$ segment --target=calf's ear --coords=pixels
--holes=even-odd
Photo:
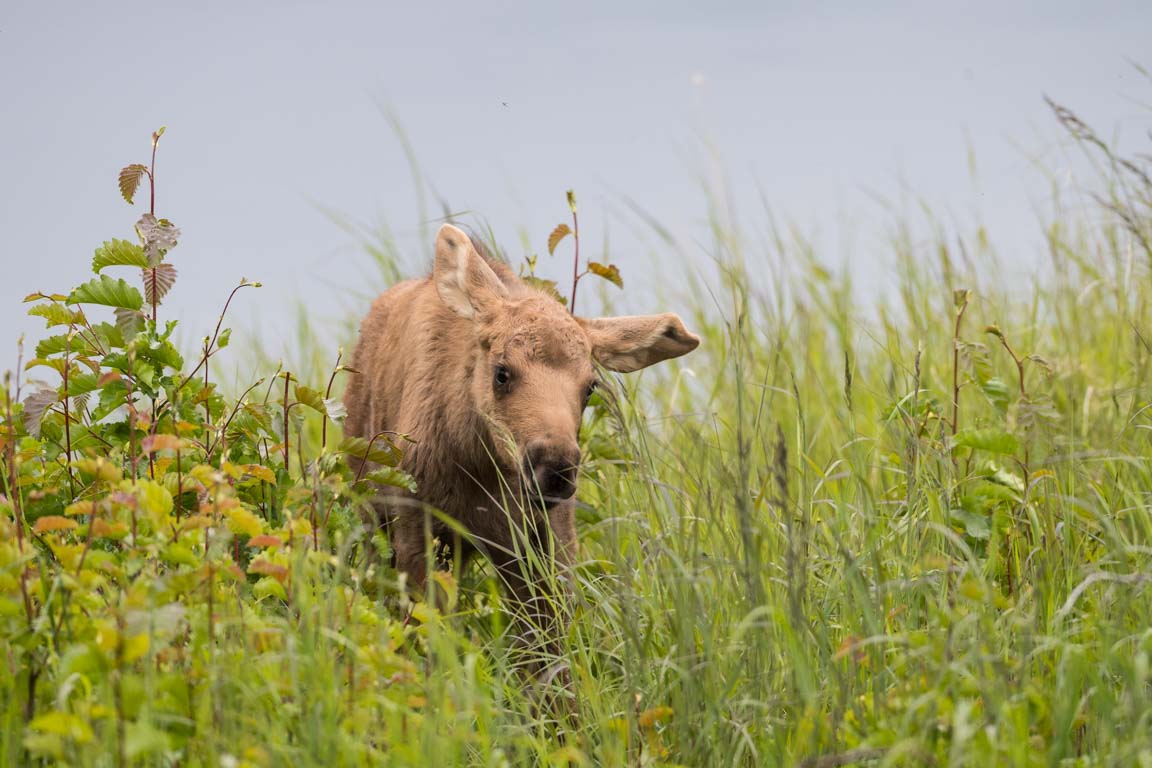
[[[444,304],[463,317],[471,317],[507,296],[507,289],[494,272],[472,245],[471,239],[461,230],[449,224],[443,224],[436,237],[433,278],[439,295]]]
[[[593,357],[603,366],[617,372],[632,372],[662,361],[681,356],[695,349],[699,344],[699,338],[687,330],[678,316],[672,312],[657,315],[613,317],[579,320],[591,341]]]

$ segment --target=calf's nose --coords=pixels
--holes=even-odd
[[[578,447],[574,444],[570,445],[544,440],[533,440],[527,445],[525,453],[525,476],[533,481],[535,489],[545,498],[568,499],[575,494],[580,455]]]

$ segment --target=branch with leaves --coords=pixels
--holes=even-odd
[[[548,239],[548,250],[550,255],[554,255],[556,248],[567,236],[572,235],[574,244],[573,271],[571,297],[567,303],[571,313],[575,315],[576,298],[579,281],[588,274],[595,274],[623,289],[623,281],[620,271],[616,265],[591,261],[587,262],[584,270],[580,272],[580,240],[576,199],[573,191],[569,190],[566,195],[572,218],[572,227],[563,222],[553,229]]]

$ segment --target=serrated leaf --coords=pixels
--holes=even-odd
[[[227,526],[234,534],[245,535],[250,537],[258,535],[263,532],[263,522],[249,510],[243,507],[238,506],[226,511]]]
[[[964,447],[981,450],[997,454],[1008,455],[1015,454],[1019,446],[1018,439],[1012,434],[1003,430],[992,428],[971,428],[960,430],[952,439],[953,448]]]
[[[139,310],[143,304],[143,298],[140,292],[122,279],[112,278],[105,275],[100,275],[73,290],[68,299],[68,303],[96,304],[133,310]]]
[[[588,271],[611,282],[622,289],[623,285],[622,277],[618,268],[616,265],[606,265],[596,262],[589,262],[587,266]]]
[[[28,433],[39,439],[42,419],[47,409],[59,400],[59,393],[53,389],[41,389],[28,396],[23,402],[23,422]]]
[[[159,264],[165,254],[176,246],[181,231],[166,219],[159,219],[150,213],[145,213],[136,224],[136,229],[143,243],[143,249],[148,261],[148,266],[154,266]]]
[[[139,186],[141,180],[148,172],[146,167],[142,164],[131,164],[121,169],[118,176],[118,183],[121,194],[128,204],[132,204],[134,196]]]
[[[571,230],[567,224],[560,224],[552,231],[548,238],[548,250],[550,255],[554,255],[554,252],[559,243],[567,236],[571,234]]]
[[[163,298],[172,287],[177,277],[177,271],[174,265],[166,263],[160,263],[155,266],[143,269],[142,274],[145,292],[145,300],[150,304],[159,304]]]
[[[402,453],[391,441],[384,437],[378,438],[370,443],[367,439],[356,437],[347,437],[340,445],[339,450],[349,455],[354,456],[369,462],[391,467],[397,465],[402,457]]]
[[[405,489],[412,493],[417,493],[417,484],[411,475],[394,467],[382,467],[366,474],[365,479],[378,484]]]
[[[46,319],[48,328],[59,326],[69,326],[82,323],[85,319],[83,313],[79,310],[73,310],[58,303],[43,303],[30,308],[27,313],[30,316],[38,316]]]
[[[64,516],[51,515],[38,518],[33,526],[33,530],[38,533],[52,532],[62,530],[71,530],[77,528],[78,524],[76,521]]]
[[[36,358],[47,358],[67,351],[71,355],[88,355],[94,353],[95,349],[83,338],[79,336],[73,336],[70,340],[67,334],[58,334],[46,338],[37,343],[35,350]]]
[[[116,322],[116,329],[119,331],[123,338],[128,339],[136,336],[142,328],[146,317],[143,312],[126,308],[118,307],[114,311]]]
[[[115,266],[131,266],[144,267],[148,266],[148,260],[142,248],[138,245],[129,241],[120,239],[113,239],[104,243],[95,250],[92,265],[93,271],[98,274],[106,267]]]
[[[82,374],[74,374],[69,377],[68,384],[68,397],[82,397],[96,390],[101,388],[100,379],[95,373],[84,373]]]
[[[520,278],[522,282],[548,295],[556,300],[563,305],[567,306],[567,298],[560,294],[556,281],[548,280],[531,275],[527,275]]]
[[[37,292],[24,297],[21,303],[27,303],[35,301],[46,300],[56,302],[65,302],[68,296],[61,294],[46,294],[42,292]]]
[[[253,587],[253,593],[258,600],[272,596],[276,597],[283,601],[287,601],[287,594],[282,584],[276,579],[272,577],[266,577],[259,580]]]
[[[346,407],[338,400],[330,398],[326,399],[319,391],[308,387],[297,385],[295,392],[295,397],[299,402],[328,417],[331,420],[338,423],[343,421],[347,414]]]
[[[296,400],[302,404],[309,407],[318,412],[323,414],[325,412],[323,404],[323,396],[315,389],[301,385],[297,385],[294,392]]]
[[[282,583],[286,581],[290,573],[287,567],[259,557],[252,560],[248,568],[248,572],[269,576]]]
[[[168,434],[156,434],[147,436],[141,441],[140,448],[143,453],[149,454],[164,450],[178,450],[184,446],[184,441],[174,435]]]

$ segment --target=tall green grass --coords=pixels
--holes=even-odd
[[[914,241],[899,230],[890,243],[891,292],[862,301],[846,272],[829,272],[802,241],[744,233],[714,209],[711,241],[699,253],[716,264],[720,278],[691,297],[701,348],[681,361],[616,381],[587,424],[588,458],[579,490],[581,550],[572,623],[563,645],[578,716],[566,721],[516,669],[498,591],[483,563],[461,575],[459,597],[444,614],[411,606],[367,540],[388,544],[339,506],[317,551],[295,553],[287,603],[222,580],[207,611],[190,609],[175,659],[146,657],[129,678],[142,689],[124,718],[137,744],[161,739],[164,748],[138,748],[134,762],[152,765],[586,765],[591,766],[1152,765],[1152,384],[1152,184],[1108,153],[1100,164],[1102,215],[1054,214],[1046,230],[1050,260],[1033,279],[1005,285],[992,250],[975,231]],[[65,733],[60,760],[73,765],[117,764],[110,696],[80,658],[63,654],[43,673],[35,709],[79,712],[96,725],[89,741]],[[27,759],[26,680],[11,666],[0,678],[0,753],[10,765]],[[139,621],[162,633],[154,594],[134,594],[130,581],[107,585],[99,600],[125,599]],[[297,371],[328,369],[335,354],[303,337]],[[778,266],[770,286],[760,276],[768,263]],[[1099,149],[1063,115],[1092,153]]]

